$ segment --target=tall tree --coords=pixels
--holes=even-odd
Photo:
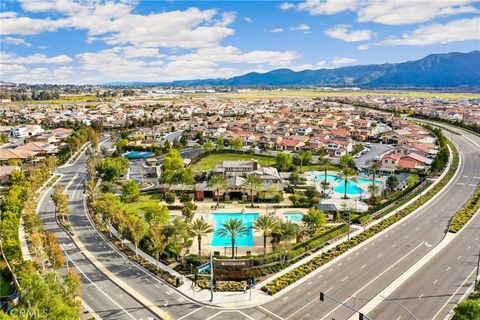
[[[219,201],[219,194],[221,190],[224,190],[228,188],[228,185],[225,176],[215,175],[213,175],[210,179],[207,184],[209,187],[214,189],[216,195],[217,205],[218,207]]]
[[[215,147],[211,141],[207,140],[203,145],[203,148],[206,153],[209,154],[213,151]]]
[[[135,247],[135,253],[138,258],[138,247],[141,241],[145,236],[147,230],[144,222],[143,219],[134,217],[130,219],[130,226],[133,240]]]
[[[386,182],[386,186],[389,191],[392,192],[398,187],[399,183],[399,179],[398,175],[394,174],[390,174],[387,179]]]
[[[373,162],[369,165],[368,170],[369,172],[372,176],[372,183],[370,187],[369,186],[369,190],[371,194],[371,199],[372,203],[375,203],[376,201],[376,193],[378,189],[378,188],[375,183],[376,181],[376,175],[380,169],[381,168],[381,164],[378,162]]]
[[[234,150],[240,151],[243,146],[243,142],[239,138],[235,138],[230,141],[230,145],[234,148]]]
[[[200,257],[201,255],[201,250],[202,238],[213,231],[213,229],[209,224],[204,221],[200,219],[195,219],[190,225],[190,229],[193,235],[197,237],[198,247],[198,253]]]
[[[303,168],[303,164],[304,164],[308,165],[313,159],[313,157],[311,151],[307,150],[301,150],[298,155],[298,158],[300,162],[300,170],[301,172]]]
[[[293,160],[292,155],[288,153],[282,152],[281,152],[277,154],[275,158],[275,162],[276,168],[280,171],[287,171],[291,166],[292,168]]]
[[[348,183],[351,182],[355,182],[355,184],[358,180],[356,171],[353,169],[348,167],[344,167],[341,171],[338,172],[335,178],[336,181],[343,181],[344,183],[344,199],[348,199],[347,194]]]
[[[258,191],[263,185],[263,184],[261,180],[258,176],[251,175],[246,177],[244,182],[242,184],[242,188],[249,190],[250,194],[251,202],[251,206],[253,209],[254,203],[254,191]]]
[[[266,256],[266,251],[267,237],[271,236],[272,233],[278,225],[278,220],[270,216],[266,215],[262,215],[254,222],[253,227],[256,231],[262,232],[263,236],[264,256]]]
[[[149,246],[152,251],[153,251],[156,261],[157,271],[159,268],[159,259],[160,255],[165,249],[168,243],[166,238],[161,227],[157,226],[150,226],[149,231],[148,229],[149,237]]]
[[[325,157],[321,157],[319,161],[320,166],[324,172],[324,180],[322,186],[324,190],[324,195],[326,198],[326,190],[329,184],[327,180],[327,172],[330,167],[331,165],[332,167],[332,162],[330,158]]]
[[[237,237],[245,235],[248,231],[248,230],[240,219],[234,218],[228,218],[222,225],[218,231],[218,235],[221,237],[228,237],[231,239],[232,259],[234,259],[235,255],[235,245]]]

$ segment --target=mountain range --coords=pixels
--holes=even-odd
[[[419,60],[396,63],[374,64],[342,67],[333,69],[325,69],[294,71],[290,69],[278,69],[264,73],[252,72],[231,78],[221,79],[184,80],[169,82],[117,82],[105,84],[113,86],[157,86],[161,85],[174,86],[241,86],[245,87],[262,86],[321,86],[344,87],[383,88],[439,88],[480,87],[480,51],[476,50],[468,53],[455,52],[443,54],[431,54]]]

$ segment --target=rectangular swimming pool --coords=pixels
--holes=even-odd
[[[259,213],[213,213],[209,218],[214,220],[214,232],[211,244],[211,246],[219,246],[223,247],[227,246],[231,246],[231,237],[221,237],[218,233],[221,228],[223,223],[230,219],[236,218],[241,220],[244,225],[248,230],[246,234],[236,238],[236,246],[241,247],[248,247],[254,245],[253,236],[253,222],[258,219]]]

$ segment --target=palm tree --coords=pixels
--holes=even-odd
[[[373,162],[368,168],[369,173],[373,174],[372,175],[372,184],[375,184],[376,176],[377,172],[380,170],[381,166],[382,165],[378,162]]]
[[[201,244],[202,238],[213,231],[213,229],[209,224],[204,221],[200,219],[197,219],[191,223],[190,228],[191,231],[193,235],[197,237],[198,243],[198,253],[200,257],[201,255]]]
[[[253,192],[259,190],[262,186],[262,182],[260,178],[257,176],[251,175],[246,177],[244,182],[242,184],[242,188],[246,189],[250,191],[251,202],[251,206],[254,207]]]
[[[220,190],[226,189],[228,187],[225,176],[215,175],[211,177],[207,184],[209,187],[214,189],[216,194],[217,200],[217,207],[219,203],[219,196]]]
[[[277,219],[271,217],[266,215],[262,215],[254,222],[253,227],[256,231],[259,231],[263,233],[263,236],[264,256],[266,256],[266,251],[267,237],[271,235],[272,231],[277,227],[278,221]]]
[[[343,181],[344,183],[344,199],[348,199],[347,194],[347,187],[349,182],[356,182],[358,181],[356,172],[353,168],[346,167],[339,171],[334,179],[339,182]]]
[[[373,162],[368,168],[369,173],[373,174],[372,175],[372,184],[368,187],[371,194],[371,198],[373,203],[375,202],[375,195],[378,188],[377,187],[375,184],[376,176],[377,172],[380,170],[381,166],[382,165],[378,162]]]
[[[244,225],[240,219],[235,218],[231,218],[226,220],[218,231],[218,235],[222,237],[231,237],[232,259],[234,259],[235,255],[235,242],[237,237],[244,235],[248,232],[248,230]]]
[[[328,186],[327,176],[327,172],[328,168],[332,165],[332,162],[330,158],[323,157],[319,159],[320,168],[321,167],[324,171],[324,181],[322,185],[327,186]],[[326,194],[324,189],[324,195],[326,198]]]

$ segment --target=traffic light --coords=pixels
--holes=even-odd
[[[324,301],[324,293],[322,292],[320,292],[320,301]]]
[[[359,320],[364,320],[364,314],[363,313],[359,313]]]

